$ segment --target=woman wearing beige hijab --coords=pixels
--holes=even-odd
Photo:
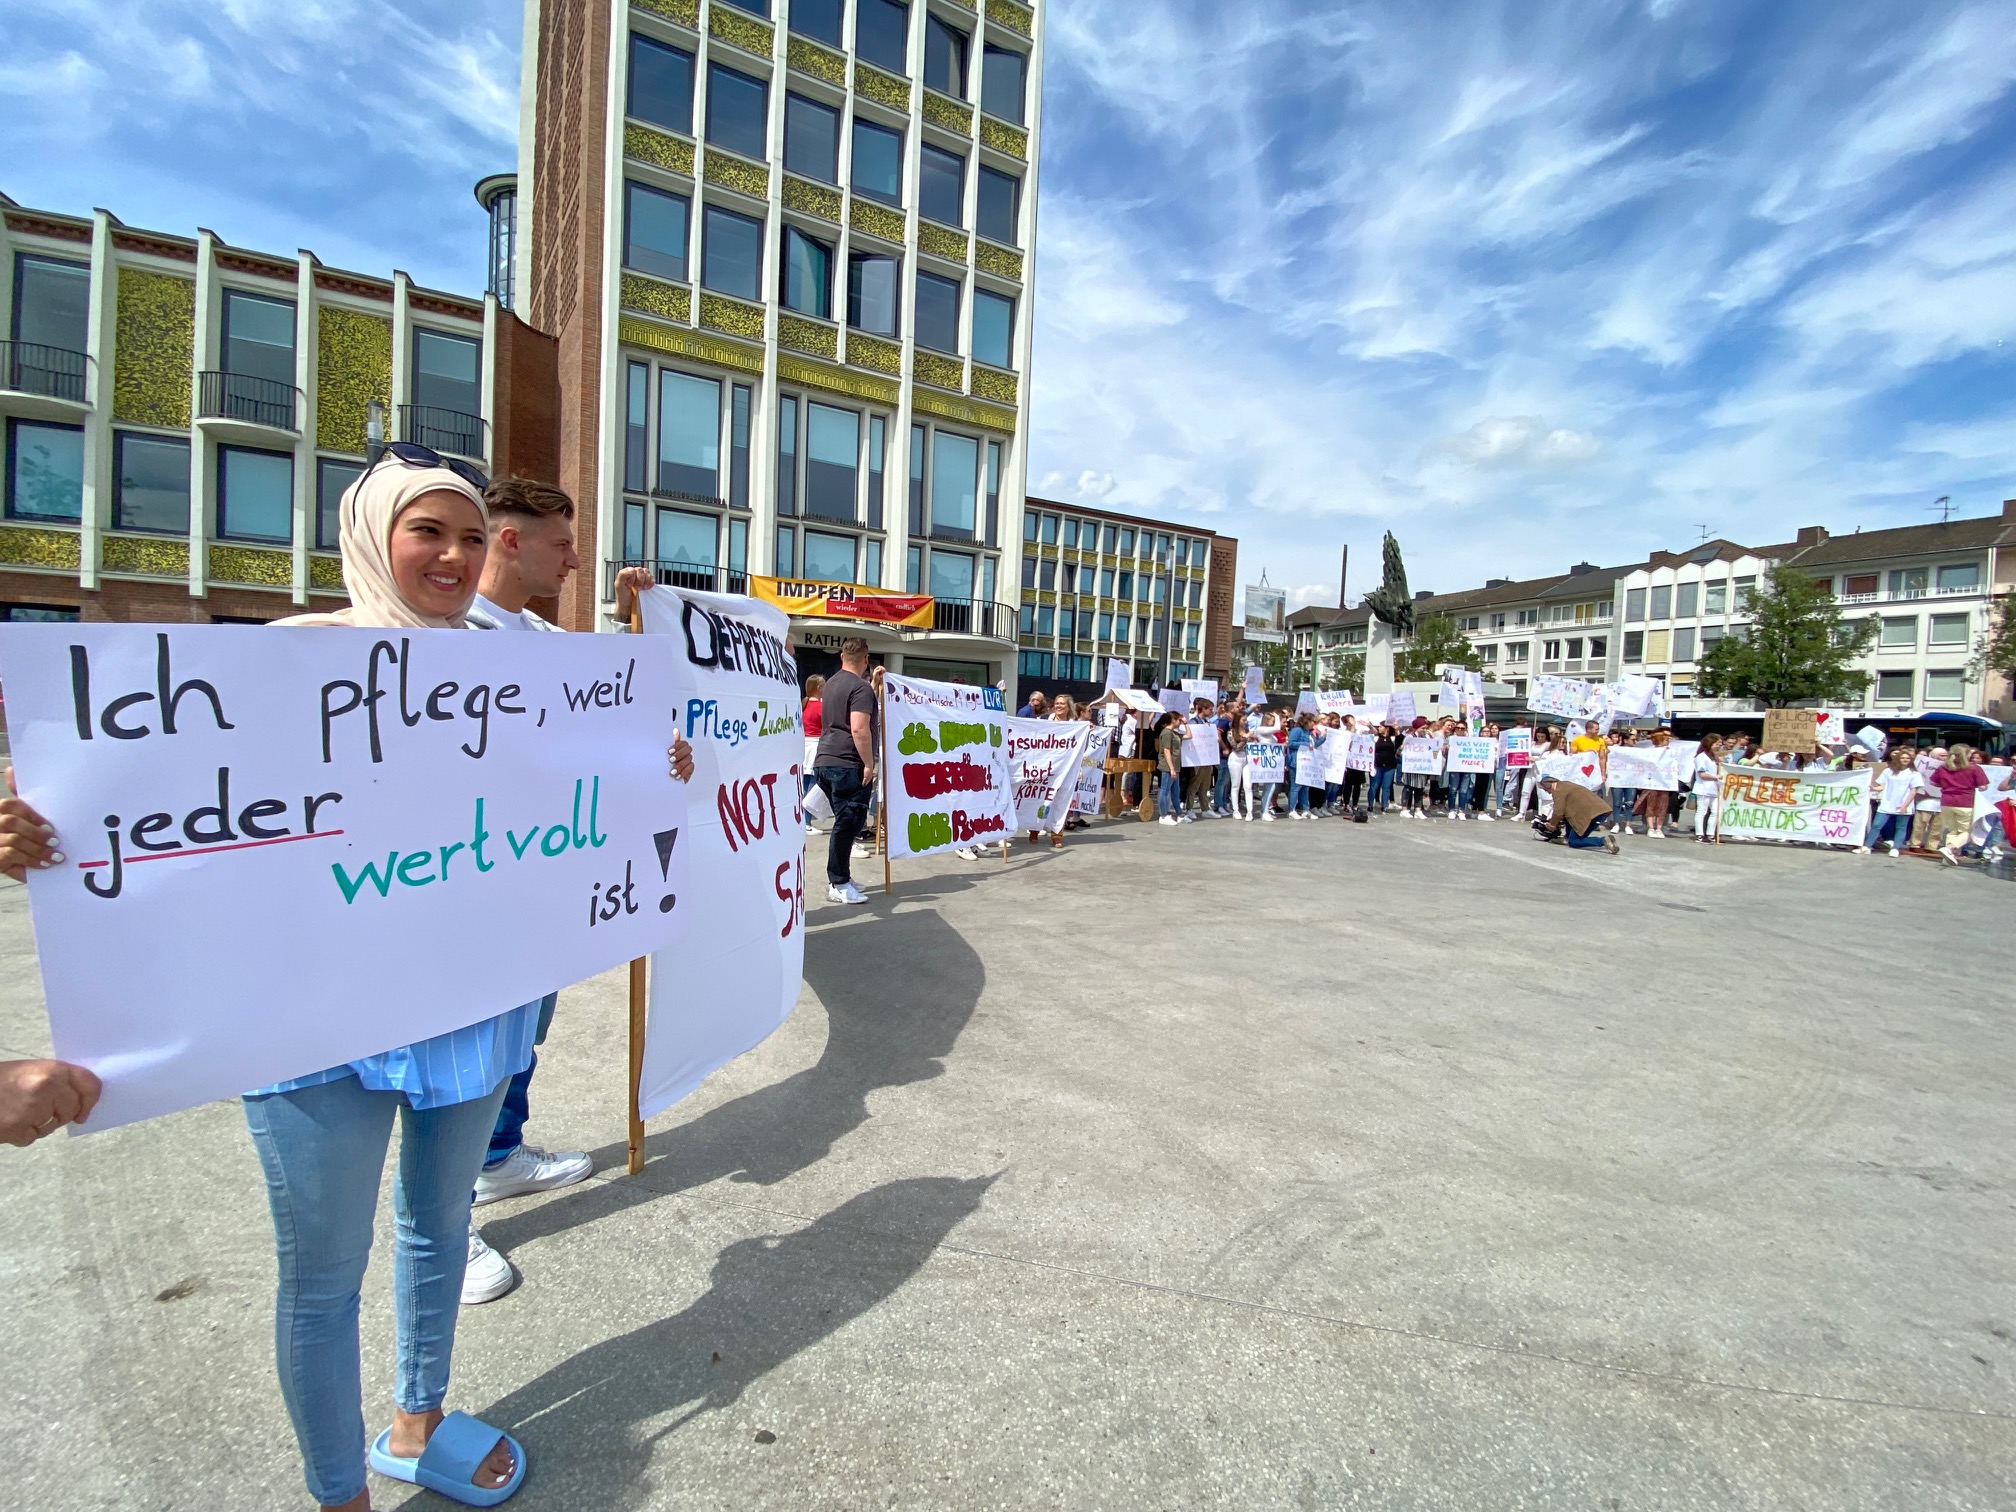
[[[267,1182],[278,1253],[276,1348],[283,1395],[302,1452],[309,1491],[324,1508],[369,1512],[358,1327],[359,1293],[372,1238],[379,1185],[394,1119],[401,1124],[394,1279],[397,1344],[394,1422],[367,1452],[371,1467],[471,1505],[493,1505],[514,1493],[524,1476],[526,1456],[514,1440],[462,1413],[442,1415],[466,1255],[472,1191],[507,1079],[530,1061],[538,1007],[535,1001],[459,1031],[249,1093],[243,1105]],[[423,448],[400,446],[365,472],[341,501],[341,546],[351,607],[338,613],[297,616],[280,624],[461,629],[487,550],[487,520],[479,485]],[[0,871],[50,865],[57,843],[45,822],[18,798],[0,802]],[[453,970],[456,951],[481,949],[480,941],[443,939],[442,970]]]

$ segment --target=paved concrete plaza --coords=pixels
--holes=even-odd
[[[2016,1140],[2009,930],[2016,886],[1922,862],[1641,839],[1616,859],[1537,845],[1522,825],[1373,824],[1103,824],[1058,855],[900,864],[894,899],[812,911],[804,997],[788,1027],[653,1126],[646,1174],[622,1176],[623,976],[567,991],[535,1088],[534,1139],[596,1150],[597,1178],[571,1191],[479,1209],[480,1225],[526,1277],[508,1299],[464,1313],[453,1401],[521,1434],[533,1465],[517,1509],[1171,1508],[2003,1510],[2016,1505]],[[270,1359],[271,1245],[259,1176],[237,1106],[222,1103],[130,1130],[0,1154],[0,1242],[7,1292],[0,1412],[9,1505],[25,1509],[265,1509],[307,1506]],[[0,892],[0,1048],[46,1050],[23,892]],[[374,1427],[389,1411],[389,1244],[382,1234],[365,1301],[367,1398]],[[380,1508],[449,1505],[380,1480]]]

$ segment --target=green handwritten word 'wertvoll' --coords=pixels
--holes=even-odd
[[[491,872],[506,856],[492,847],[493,833],[486,827],[485,798],[476,798],[470,839],[418,850],[388,850],[382,868],[375,859],[362,864],[354,875],[340,862],[330,868],[347,905],[352,904],[368,888],[382,898],[390,896],[395,885],[414,888],[449,880],[453,858],[466,851],[470,859],[463,865],[478,874]],[[503,834],[510,861],[562,856],[572,850],[601,848],[609,838],[598,829],[599,776],[575,782],[570,820],[548,824],[535,823],[522,831],[506,827]],[[586,829],[582,827],[584,788],[587,805]]]

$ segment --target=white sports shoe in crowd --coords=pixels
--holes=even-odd
[[[1159,823],[1165,825],[1177,825],[1180,821],[1176,816],[1168,814],[1160,816]]]
[[[502,1297],[513,1289],[517,1281],[516,1273],[508,1260],[488,1245],[472,1224],[468,1237],[467,1265],[460,1300],[463,1306],[479,1305]]]
[[[837,885],[829,884],[827,891],[827,900],[831,902],[854,905],[866,904],[869,900],[853,882]]]
[[[528,1144],[522,1144],[503,1161],[480,1172],[475,1183],[474,1204],[480,1205],[520,1195],[564,1188],[586,1179],[592,1172],[592,1159],[583,1152],[552,1153]]]

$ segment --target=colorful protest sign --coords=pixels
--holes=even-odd
[[[1526,727],[1514,727],[1501,732],[1500,742],[1503,751],[1505,767],[1509,770],[1522,770],[1531,767],[1533,755],[1532,730]]]
[[[1607,754],[1608,785],[1612,790],[1621,789],[1660,791],[1677,791],[1684,773],[1691,769],[1683,766],[1673,747],[1621,746],[1611,747]]]
[[[1453,774],[1467,773],[1480,774],[1492,773],[1497,768],[1498,742],[1490,737],[1480,736],[1451,736],[1446,743],[1446,771]]]
[[[1009,771],[1016,811],[1015,828],[1025,831],[1060,831],[1071,807],[1069,800],[1092,732],[1087,722],[1039,720],[1010,717],[1005,721]]]
[[[1370,773],[1375,769],[1375,755],[1376,737],[1369,733],[1354,733],[1349,737],[1346,755],[1346,770]]]
[[[1285,780],[1285,748],[1281,743],[1267,739],[1246,742],[1247,774],[1254,786],[1278,785]]]
[[[1529,711],[1565,719],[1582,718],[1589,711],[1593,690],[1592,684],[1582,680],[1542,674],[1530,682],[1526,706]]]
[[[1443,770],[1443,757],[1442,742],[1435,736],[1410,736],[1403,739],[1401,757],[1401,772],[1420,775],[1439,775]]]
[[[483,1020],[679,938],[689,918],[687,788],[666,775],[666,757],[691,680],[664,642],[563,635],[513,636],[448,631],[114,624],[0,625],[0,668],[21,795],[54,825],[69,860],[29,877],[28,891],[56,1055],[95,1070],[106,1089],[88,1128],[110,1128],[360,1059]],[[782,703],[797,748],[795,686]],[[481,941],[443,962],[445,940]]]
[[[858,584],[783,579],[751,574],[748,580],[752,595],[792,615],[869,622],[929,630],[934,627],[935,603],[934,598]]]
[[[647,1119],[695,1090],[708,1075],[762,1041],[788,1018],[798,999],[803,976],[805,832],[798,804],[802,759],[797,672],[788,652],[789,618],[777,609],[749,598],[657,587],[640,596],[645,636],[619,645],[668,642],[690,690],[681,705],[681,728],[695,751],[690,826],[680,838],[696,881],[681,897],[680,911],[691,909],[686,937],[651,958],[639,1110]],[[767,656],[742,656],[738,647],[770,647]]]
[[[1849,770],[1790,772],[1767,768],[1729,766],[1721,770],[1718,823],[1723,839],[1752,838],[1813,845],[1854,847],[1861,844],[1867,828],[1867,805],[1873,770],[1865,766]]]
[[[1131,666],[1125,659],[1109,658],[1107,663],[1105,687],[1105,692],[1113,692],[1131,687]]]
[[[1185,767],[1215,767],[1219,760],[1219,737],[1215,721],[1208,720],[1186,723],[1181,764]]]
[[[1823,745],[1838,746],[1845,744],[1849,739],[1846,729],[1846,714],[1840,710],[1823,709],[1816,712],[1815,737]]]
[[[1244,700],[1251,704],[1265,704],[1266,698],[1263,689],[1264,668],[1256,665],[1246,667],[1244,685]]]
[[[1539,763],[1539,780],[1551,779],[1572,782],[1598,792],[1604,785],[1603,764],[1596,752],[1556,753],[1544,756]]]
[[[1003,837],[1016,820],[1006,750],[1005,717],[999,690],[904,677],[893,673],[885,675],[884,770],[888,856],[895,859],[990,842]]]
[[[1810,709],[1768,709],[1765,713],[1760,749],[1767,751],[1801,755],[1810,753],[1816,748],[1817,713]]]
[[[1409,690],[1398,690],[1389,695],[1386,719],[1403,730],[1409,727],[1418,716],[1414,694]]]

